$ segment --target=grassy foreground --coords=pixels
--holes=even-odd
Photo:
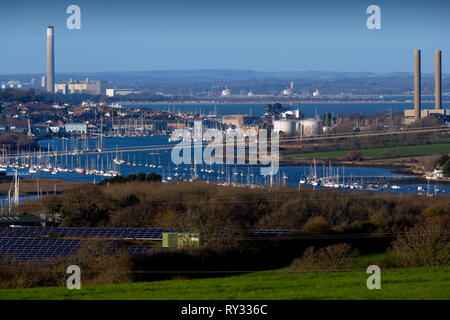
[[[450,299],[450,267],[444,268],[425,268],[391,269],[381,270],[381,290],[367,290],[366,281],[369,275],[364,270],[358,271],[296,274],[287,274],[280,271],[268,271],[228,277],[188,280],[176,280],[110,285],[84,286],[79,290],[70,290],[66,288],[46,288],[7,290],[0,290],[0,299],[166,299],[170,300],[185,299],[206,299],[210,300],[219,299],[309,299]]]

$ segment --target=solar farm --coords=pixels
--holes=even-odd
[[[27,226],[25,227],[4,227],[0,228],[0,254],[22,261],[52,259],[60,257],[68,257],[76,253],[83,243],[89,241],[97,239],[107,241],[110,247],[114,248],[118,246],[120,240],[159,241],[163,241],[163,233],[179,233],[184,231],[179,229],[151,228],[76,228],[72,227],[68,228],[56,227],[35,227]],[[258,237],[280,237],[293,231],[291,230],[252,230],[251,235]],[[130,254],[143,254],[155,249],[164,249],[163,247],[137,246],[130,246],[127,249]]]
[[[162,234],[165,232],[176,232],[179,230],[168,229],[108,228],[82,228],[32,227],[6,227],[0,229],[0,253],[7,255],[21,261],[51,259],[59,257],[67,257],[76,253],[83,243],[95,239],[103,239],[112,248],[117,247],[119,240],[162,240]],[[155,248],[151,247],[129,247],[127,249],[130,254],[141,254]]]
[[[87,238],[96,237],[103,238],[126,239],[159,240],[162,240],[162,234],[165,232],[177,232],[182,231],[174,229],[148,228],[78,228],[72,227],[68,228],[52,227],[9,227],[0,229],[0,237],[8,236],[31,237],[42,237],[46,236],[61,237],[76,237]]]

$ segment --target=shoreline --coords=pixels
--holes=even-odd
[[[123,105],[140,105],[138,104],[147,105],[169,105],[173,104],[177,105],[188,104],[202,104],[206,105],[225,104],[271,104],[276,103],[297,104],[391,104],[389,103],[398,104],[413,104],[413,101],[366,101],[362,100],[352,101],[341,101],[337,100],[327,101],[285,101],[279,98],[279,100],[243,101],[180,101],[172,101],[174,102],[163,101],[159,102],[155,101],[141,101],[137,102],[127,101],[122,102],[118,101],[116,103]],[[423,100],[422,103],[434,103],[434,100]],[[443,104],[450,103],[450,101],[442,101]]]
[[[89,182],[74,181],[70,180],[52,179],[47,179],[39,178],[39,188],[43,195],[48,193],[49,194],[53,194],[55,191],[55,185],[56,187],[56,193],[58,194],[63,191],[89,183]],[[25,178],[20,180],[20,196],[28,196],[37,195],[37,178]],[[7,196],[10,186],[11,182],[7,181],[2,181],[0,184],[0,196]]]

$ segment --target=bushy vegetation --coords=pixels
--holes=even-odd
[[[326,234],[331,231],[329,230],[331,229],[327,219],[321,216],[314,216],[309,219],[303,226],[303,230],[309,234],[314,235],[322,235]]]
[[[391,265],[399,267],[428,266],[450,266],[450,220],[448,216],[439,216],[435,217],[431,217],[419,223],[408,231],[404,236],[400,236],[393,242],[392,246],[389,250],[387,260]]]
[[[135,181],[139,181],[156,182],[161,181],[162,177],[158,174],[154,173],[144,174],[146,173],[141,173],[137,174],[131,174],[126,176],[118,175],[114,177],[105,179],[100,182],[99,185],[106,185],[110,183],[123,183]]]
[[[201,246],[169,250],[153,250],[149,253],[130,257],[122,250],[112,252],[106,245],[91,240],[78,254],[86,258],[74,264],[82,263],[89,281],[101,283],[113,283],[131,281],[146,281],[226,275],[222,271],[238,273],[247,270],[266,270],[287,267],[302,270],[324,269],[331,270],[344,269],[352,266],[356,250],[362,254],[385,252],[391,246],[385,265],[394,266],[423,266],[448,265],[448,241],[450,197],[444,195],[432,198],[411,194],[366,193],[360,192],[350,193],[337,190],[319,190],[284,188],[268,188],[233,187],[202,183],[173,183],[165,184],[158,182],[133,181],[104,185],[91,184],[65,191],[59,197],[49,196],[18,206],[19,211],[31,213],[59,213],[62,217],[62,226],[95,227],[103,226],[116,227],[157,227],[189,229],[194,232],[201,232]],[[57,280],[51,276],[44,278],[25,272],[11,287],[55,285]],[[255,237],[249,231],[254,229],[282,229],[297,230],[281,238]],[[42,264],[43,270],[52,269],[69,264]],[[24,282],[28,274],[31,280]]]
[[[57,259],[50,261],[42,261],[38,263],[35,261],[30,261],[24,262],[12,260],[7,255],[0,255],[0,288],[5,289],[25,288],[49,286],[63,286],[65,277],[64,263],[64,259]]]
[[[339,158],[340,160],[347,161],[359,161],[363,159],[362,154],[361,152],[357,151],[351,151],[347,153]]]
[[[63,219],[62,226],[94,227],[94,226],[187,228],[212,234],[218,231],[228,230],[277,229],[302,230],[312,232],[306,224],[311,218],[326,220],[330,232],[346,233],[351,232],[403,232],[423,219],[422,212],[432,206],[442,210],[442,214],[449,215],[450,197],[445,195],[434,198],[423,197],[415,194],[394,194],[386,193],[344,192],[337,190],[314,190],[306,188],[299,190],[287,187],[274,189],[266,187],[257,188],[224,186],[204,183],[165,183],[132,181],[123,183],[113,183],[108,186],[95,185],[91,184],[64,191],[60,197],[48,196],[32,202],[26,202],[17,208],[18,213],[60,213]]]
[[[336,271],[349,269],[355,266],[354,258],[358,255],[358,252],[352,248],[349,244],[343,243],[341,244],[337,244],[318,249],[311,247],[307,248],[301,257],[293,261],[284,271],[287,272],[323,271]]]
[[[436,165],[442,168],[444,176],[449,177],[450,177],[450,156],[447,154],[445,154],[440,156],[436,163]]]
[[[14,152],[20,149],[33,150],[37,150],[39,146],[34,139],[27,138],[27,135],[21,132],[5,132],[0,134],[0,148],[4,148],[10,152]]]
[[[62,258],[39,261],[30,260],[25,262],[12,259],[5,255],[0,255],[0,288],[25,288],[51,286],[65,286],[67,277],[66,269],[70,265],[78,265],[82,272],[82,282],[85,284],[106,284],[123,283],[131,281],[131,261],[130,257],[125,250],[116,247],[113,252],[110,246],[102,240],[86,241],[77,252],[73,256],[66,258]]]

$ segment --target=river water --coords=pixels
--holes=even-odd
[[[351,184],[358,183],[363,185],[365,190],[376,189],[380,191],[399,192],[418,192],[418,188],[427,189],[427,184],[408,184],[406,180],[396,189],[392,188],[393,180],[404,179],[408,176],[400,176],[387,168],[326,166],[319,164],[315,168],[311,166],[282,166],[276,175],[271,178],[260,175],[260,167],[243,165],[219,165],[204,163],[196,165],[188,164],[175,165],[171,158],[172,148],[176,143],[169,143],[168,136],[145,136],[143,137],[110,137],[104,138],[104,147],[101,153],[80,154],[76,155],[42,157],[33,163],[40,162],[44,164],[49,164],[53,167],[64,167],[72,170],[77,168],[106,171],[112,169],[119,171],[121,175],[155,172],[169,181],[187,181],[195,175],[202,181],[223,182],[242,184],[286,184],[291,186],[302,187],[300,180],[304,180],[309,176],[328,177],[337,184]],[[23,177],[35,177],[90,182],[98,182],[107,177],[101,175],[83,174],[70,171],[56,173],[41,171],[31,174],[25,169],[19,169],[19,175]],[[64,151],[68,144],[67,140],[42,140],[38,142],[44,147],[50,146],[53,150]],[[449,185],[437,185],[433,182],[428,189],[429,193],[434,193],[436,188],[440,190],[436,193],[449,193],[450,189]],[[89,149],[95,149],[97,145],[97,140],[89,140]],[[125,162],[118,166],[111,160],[117,157]],[[8,174],[13,174],[13,169],[8,168]],[[316,188],[324,188],[319,184]]]
[[[413,109],[413,103],[409,102],[395,103],[383,102],[381,103],[324,103],[310,104],[292,105],[290,110],[300,109],[306,117],[314,117],[317,109],[318,116],[330,111],[336,115],[349,114],[373,114],[377,113],[386,114],[390,112],[391,108],[393,113],[402,112],[406,109]],[[225,104],[151,104],[147,105],[143,104],[136,104],[122,105],[126,108],[146,107],[158,110],[188,112],[194,112],[204,114],[216,114],[220,116],[234,114],[250,114],[256,116],[260,116],[264,114],[264,104]],[[426,108],[433,109],[435,104],[427,102],[422,104],[422,108]],[[442,104],[443,108],[450,108],[450,101],[444,101]],[[283,104],[284,107],[289,104]]]

